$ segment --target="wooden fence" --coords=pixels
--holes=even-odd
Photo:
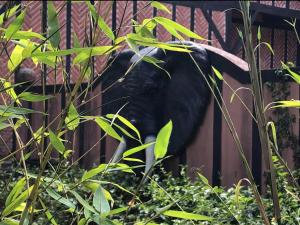
[[[140,22],[145,18],[159,15],[167,17],[182,24],[206,38],[212,40],[211,44],[238,56],[244,59],[244,53],[236,29],[241,27],[241,18],[235,11],[225,10],[234,7],[238,7],[235,2],[194,1],[165,1],[167,6],[172,13],[168,14],[146,6],[148,2],[140,1],[119,1],[115,2],[102,2],[102,11],[109,10],[109,14],[105,17],[108,24],[115,30],[120,30],[119,36],[131,30],[130,24],[132,18]],[[246,176],[244,168],[238,154],[235,144],[222,116],[221,110],[212,98],[203,124],[200,128],[194,142],[187,146],[184,154],[169,159],[168,166],[175,172],[178,168],[178,164],[187,164],[189,173],[192,177],[196,170],[200,169],[213,185],[229,186]],[[273,56],[267,48],[262,48],[260,52],[264,82],[269,81],[276,82],[275,69],[280,67],[280,61],[291,61],[299,65],[299,48],[295,48],[297,42],[294,33],[282,20],[291,16],[300,19],[300,4],[290,1],[279,4],[275,0],[270,6],[267,1],[251,2],[251,10],[253,18],[253,33],[256,34],[258,26],[261,26],[262,41],[270,43],[275,52]],[[217,85],[220,90],[231,115],[245,151],[246,156],[252,168],[256,180],[259,185],[263,182],[265,169],[261,153],[257,129],[252,118],[242,105],[237,99],[230,103],[232,91],[224,82],[218,81]],[[73,161],[79,159],[82,166],[89,168],[109,160],[117,144],[114,140],[107,138],[100,140],[103,134],[94,123],[88,122],[80,125],[76,131],[67,133],[64,137],[73,142],[73,146],[67,143],[69,149],[74,149]],[[87,8],[85,3],[58,2],[54,2],[57,8],[61,7],[60,22],[65,21],[66,25],[62,32],[61,48],[71,48],[74,32],[82,42],[84,38],[83,30],[86,19]],[[44,68],[44,72],[37,69],[37,74],[47,73],[47,84],[46,93],[56,96],[45,103],[48,114],[48,124],[53,122],[50,128],[55,129],[60,115],[61,109],[65,107],[65,103],[67,90],[57,83],[61,83],[62,75],[55,78],[48,68]],[[47,22],[47,4],[43,2],[31,2],[28,7],[25,28],[30,28],[38,32],[45,31]],[[89,115],[101,115],[101,82],[96,82],[92,90],[89,90],[86,99],[87,104],[82,104],[83,96],[78,97],[78,105],[81,113]],[[229,73],[222,73],[225,79],[233,89],[243,86],[249,87],[249,77],[245,74],[239,74],[236,70]],[[78,71],[71,67],[71,57],[66,58],[66,70],[69,75],[71,82],[76,80],[78,76]],[[31,114],[29,119],[34,131],[42,126],[41,114]],[[238,93],[252,112],[253,106],[251,94],[246,90],[242,90]],[[292,169],[294,166],[294,149],[285,149],[282,154]],[[164,42],[173,38],[160,27],[155,30],[156,36]],[[95,75],[101,72],[105,60],[97,57],[94,64]],[[299,86],[291,83],[290,98],[299,99]],[[298,118],[291,129],[298,137],[299,133],[299,110],[291,110]],[[29,107],[39,111],[43,109],[43,103],[23,103]],[[23,126],[20,136],[24,142],[30,138],[29,131]],[[273,100],[269,89],[265,86],[264,91],[267,102]],[[37,93],[43,92],[41,86],[35,86],[29,89]],[[15,136],[11,141],[13,150],[17,148]],[[0,152],[2,156],[7,154],[5,149],[1,147]],[[108,43],[109,40],[102,39],[100,43]],[[81,91],[85,88],[87,84],[82,84]],[[59,88],[62,87],[62,92],[58,93]],[[256,44],[256,35],[253,37]]]

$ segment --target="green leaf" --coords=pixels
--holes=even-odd
[[[30,186],[29,189],[28,189],[23,192],[7,206],[5,208],[2,212],[2,216],[4,216],[4,217],[8,215],[15,210],[18,206],[25,201],[31,192],[33,188],[33,186]]]
[[[5,202],[5,206],[8,206],[22,191],[26,184],[26,181],[24,177],[22,178],[16,183],[11,191],[8,196]]]
[[[85,48],[74,58],[73,63],[73,64],[77,64],[82,62],[87,59],[88,59],[93,56],[109,54],[110,53],[113,51],[114,51],[120,47],[121,46],[114,46],[116,47],[110,46],[96,46],[98,47],[89,48]]]
[[[270,121],[267,123],[267,130],[268,130],[270,126],[271,128],[272,136],[274,145],[275,145],[277,151],[278,147],[277,141],[276,128],[274,122]]]
[[[172,121],[169,121],[159,132],[157,136],[156,144],[155,145],[154,150],[155,158],[156,160],[162,158],[166,155],[169,142],[169,141],[171,134],[173,126]]]
[[[122,141],[122,139],[112,127],[109,123],[100,117],[96,117],[95,120],[95,121],[101,129],[105,131],[108,135],[120,141]]]
[[[53,97],[54,96],[46,95],[40,95],[29,92],[22,92],[22,93],[18,95],[18,97],[19,99],[31,102],[37,102],[44,101]]]
[[[203,183],[207,185],[209,184],[208,179],[204,176],[198,172],[198,174],[197,172],[198,176]]]
[[[102,187],[99,184],[99,186],[95,193],[94,194],[93,201],[93,205],[96,210],[102,214],[103,213],[109,213],[110,209],[109,203],[104,194]]]
[[[94,213],[97,213],[93,207],[89,205],[89,203],[85,200],[76,192],[72,190],[70,190],[70,191],[81,205],[88,210]]]
[[[269,49],[273,56],[274,54],[274,52],[270,44],[266,42],[262,42],[260,43],[266,45],[268,49]]]
[[[141,139],[140,133],[139,132],[137,128],[129,121],[125,118],[118,114],[107,114],[106,117],[110,119],[112,119],[116,117],[117,118],[125,125],[129,128],[135,132],[139,140]]]
[[[102,172],[106,169],[107,165],[108,164],[100,164],[99,166],[88,171],[84,173],[81,180],[82,182]]]
[[[78,37],[74,31],[73,33],[73,44],[75,48],[80,48],[80,41],[79,41]]]
[[[155,21],[163,26],[165,25],[166,26],[172,27],[177,31],[178,31],[183,34],[191,38],[202,40],[204,40],[204,38],[188,29],[185,27],[169,19],[162,17],[157,17],[153,18]]]
[[[52,189],[51,188],[47,188],[46,191],[50,197],[51,197],[59,202],[64,205],[71,209],[76,209],[76,205],[72,202],[66,198],[63,197]]]
[[[282,67],[284,69],[288,71],[290,75],[297,83],[298,84],[300,84],[300,75],[297,73],[291,70],[288,65],[287,65],[281,61]]]
[[[123,157],[127,157],[140,151],[147,148],[152,145],[156,143],[155,142],[151,142],[151,143],[144,144],[133,148],[128,150],[123,153]]]
[[[20,101],[19,101],[17,96],[15,92],[13,87],[12,86],[10,82],[5,81],[3,84],[4,88],[6,89],[6,93],[15,101],[16,101],[16,103],[20,104]]]
[[[19,4],[16,4],[14,7],[10,8],[5,12],[0,15],[0,25],[1,27],[4,21],[4,17],[7,19],[14,15],[16,11],[17,11],[20,6]]]
[[[216,76],[217,76],[219,80],[223,80],[223,77],[220,71],[219,71],[214,67],[212,66],[213,71]]]
[[[80,221],[78,223],[78,225],[87,225],[88,223],[87,222],[88,220],[84,218],[80,219]]]
[[[0,222],[0,225],[19,225],[20,223],[20,221],[10,218],[5,218],[1,221],[3,222]]]
[[[258,41],[262,40],[261,39],[261,30],[260,26],[258,26],[257,37]]]
[[[56,10],[52,1],[47,1],[47,13],[48,17],[47,20],[48,26],[47,33],[49,38],[50,36],[49,40],[53,47],[58,48],[60,41],[59,23],[57,15]]]
[[[14,114],[19,115],[23,115],[31,113],[37,113],[38,111],[33,110],[25,108],[19,107],[14,107],[10,106],[0,105],[0,116],[7,116],[16,115]]]
[[[86,5],[87,4],[90,11],[94,20],[97,21],[98,26],[106,35],[108,37],[112,40],[116,39],[115,38],[115,36],[113,32],[109,26],[106,23],[102,17],[98,14],[97,13],[95,7],[88,1],[86,1]]]
[[[30,31],[19,31],[15,32],[11,38],[12,39],[21,39],[25,40],[35,38],[43,40],[47,39],[38,33],[34,32],[33,32],[29,30]]]
[[[152,1],[151,4],[151,6],[155,8],[166,12],[170,14],[171,14],[170,10],[164,5],[161,3],[157,1]]]
[[[22,55],[24,48],[18,45],[16,45],[12,52],[10,56],[10,58],[7,63],[7,66],[10,72],[14,71],[15,70],[17,66],[19,66],[23,59],[23,55]]]
[[[126,161],[137,162],[143,163],[145,162],[141,160],[136,158],[124,158],[122,159]]]
[[[54,217],[49,210],[45,205],[43,201],[40,199],[39,198],[40,204],[41,202],[42,208],[43,208],[48,219],[51,223],[51,224],[56,225],[58,225],[54,218]]]
[[[75,130],[78,126],[80,122],[79,115],[74,105],[72,104],[74,103],[71,103],[68,111],[67,116],[65,119],[65,121],[66,125],[69,130]]]
[[[50,142],[55,149],[61,154],[63,155],[65,151],[66,150],[64,145],[60,139],[50,130],[49,131],[49,136]]]
[[[290,108],[288,107],[299,108],[300,106],[300,100],[288,100],[284,101],[277,101],[272,103],[276,105],[271,107],[269,108]]]
[[[22,11],[18,17],[17,15],[17,18],[10,24],[6,30],[5,35],[8,38],[6,39],[11,39],[11,38],[22,26],[24,21],[25,15],[25,9],[23,12]]]
[[[212,218],[207,216],[191,213],[186,212],[182,211],[170,210],[166,210],[168,211],[163,212],[163,215],[172,217],[177,218],[189,220],[208,221],[212,221]]]

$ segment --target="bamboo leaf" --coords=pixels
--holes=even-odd
[[[23,12],[22,11],[18,17],[17,15],[17,17],[8,27],[5,32],[5,37],[7,37],[7,39],[11,39],[11,38],[22,26],[24,21],[25,15],[25,9]]]
[[[99,166],[88,171],[84,173],[81,180],[82,182],[102,172],[106,169],[107,165],[108,164],[100,164]]]
[[[48,195],[62,204],[73,210],[77,209],[76,208],[76,205],[72,202],[66,198],[61,196],[61,195],[57,193],[57,192],[50,188],[47,188],[46,191],[48,194]]]
[[[114,46],[116,47],[110,46],[96,46],[98,47],[89,48],[85,48],[74,58],[73,63],[73,64],[77,64],[82,62],[87,59],[88,59],[93,56],[103,55],[111,53],[113,51],[114,51],[120,47],[121,46]]]
[[[162,158],[166,155],[168,147],[169,141],[171,134],[173,126],[172,121],[170,121],[158,132],[156,143],[154,149],[155,158],[156,160]]]
[[[26,184],[26,181],[24,177],[22,178],[16,183],[11,191],[8,196],[5,202],[5,206],[8,206],[22,191]]]
[[[258,26],[257,37],[258,41],[262,40],[261,39],[261,30],[260,26]]]
[[[44,203],[41,199],[39,199],[40,203],[41,203],[42,207],[45,211],[45,213],[48,219],[51,223],[51,224],[56,225],[58,225],[54,218],[54,217]]]
[[[94,213],[97,213],[93,207],[89,205],[89,203],[85,200],[76,192],[72,190],[70,190],[70,193],[72,193],[79,203],[85,208],[90,211]]]
[[[94,208],[102,214],[103,213],[109,213],[110,209],[109,203],[104,194],[102,187],[99,184],[99,186],[94,194],[93,200],[93,204]]]
[[[199,39],[200,40],[204,40],[204,38],[188,29],[180,24],[173,21],[169,19],[162,17],[157,17],[153,18],[156,22],[164,26],[165,25],[171,27],[172,27],[177,31],[178,31],[183,34],[191,38]]]
[[[72,104],[74,103],[71,103],[69,109],[68,108],[67,118],[66,116],[65,121],[66,125],[69,130],[75,130],[78,126],[80,122],[79,115],[74,105]]]
[[[109,123],[100,117],[96,117],[98,118],[95,118],[95,121],[101,129],[105,131],[108,135],[120,141],[122,141],[122,139],[112,127]]]
[[[118,114],[107,114],[106,117],[110,119],[112,119],[116,117],[117,118],[125,125],[133,131],[135,132],[139,140],[141,139],[140,133],[139,132],[137,128],[129,121],[125,118]]]
[[[220,71],[218,70],[213,66],[212,67],[213,71],[216,76],[217,76],[219,80],[223,80],[223,77]]]
[[[29,92],[22,92],[22,93],[18,95],[18,97],[19,99],[31,102],[37,102],[44,101],[53,97],[54,96],[46,95],[40,95]]]
[[[163,212],[163,215],[172,217],[177,218],[189,220],[206,221],[212,221],[212,218],[207,216],[191,213],[186,212],[182,211],[170,210],[166,210],[168,211]]]
[[[155,8],[166,12],[170,14],[171,14],[170,10],[163,4],[157,1],[152,1],[151,4],[151,6]]]
[[[152,145],[156,143],[155,142],[151,142],[151,143],[144,144],[133,148],[128,150],[123,153],[123,157],[127,157],[140,151],[147,148]]]
[[[13,16],[20,6],[19,4],[16,4],[14,7],[10,8],[5,12],[0,15],[0,25],[1,27],[4,21],[4,18],[8,19],[9,18],[12,16]]]
[[[288,71],[290,75],[297,83],[298,84],[300,84],[300,75],[297,73],[291,70],[288,65],[287,65],[283,62],[281,61],[282,68]]]
[[[64,145],[60,139],[50,130],[49,131],[49,136],[50,142],[55,149],[61,154],[63,155],[65,151],[66,150]]]
[[[106,23],[102,17],[98,14],[97,13],[95,7],[88,1],[86,1],[86,5],[87,4],[90,11],[94,20],[98,22],[97,23],[98,26],[106,35],[108,37],[112,40],[116,39],[115,38],[115,36],[113,32],[109,26]]]
[[[5,208],[2,212],[2,216],[4,216],[4,217],[8,215],[14,211],[19,205],[25,201],[30,194],[33,188],[33,186],[30,186],[29,189],[28,189],[23,192],[7,206]]]
[[[48,17],[47,19],[48,27],[47,32],[49,39],[50,42],[53,47],[58,48],[60,41],[59,23],[56,10],[54,5],[52,1],[47,1],[47,13]]]

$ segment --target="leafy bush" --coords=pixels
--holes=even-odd
[[[186,175],[184,167],[181,171],[180,177],[174,177],[161,168],[159,174],[155,174],[149,182],[149,185],[145,185],[138,193],[135,203],[132,202],[132,193],[135,193],[140,178],[132,174],[126,174],[117,172],[106,174],[102,179],[115,183],[124,188],[123,190],[111,184],[103,185],[104,188],[109,191],[113,200],[113,209],[127,207],[131,204],[133,206],[125,217],[125,211],[110,218],[117,224],[123,221],[127,224],[144,224],[148,221],[158,224],[199,224],[192,220],[184,220],[166,216],[161,213],[165,210],[181,210],[199,215],[203,215],[214,218],[212,222],[203,222],[200,224],[249,224],[258,225],[263,224],[261,219],[260,214],[251,190],[249,187],[245,186],[232,187],[226,190],[220,187],[211,187],[206,183],[205,178],[200,177],[193,182]],[[300,203],[295,194],[295,190],[291,189],[286,180],[284,172],[279,178],[280,182],[279,188],[282,217],[282,224],[298,224],[300,221]],[[66,208],[63,204],[49,196],[46,192],[40,195],[51,214],[52,214],[58,224],[77,224],[74,221],[75,215]],[[0,206],[4,205],[6,198],[16,182],[22,175],[15,169],[17,165],[12,165],[1,169],[0,187],[2,191],[0,195]],[[78,168],[74,168],[67,171],[60,179],[61,183],[69,186],[78,182],[83,174],[83,170]],[[33,224],[49,224],[49,221],[45,215],[45,211],[40,204],[36,208],[37,212]],[[81,184],[72,189],[86,199],[92,206],[92,201],[89,197],[91,191]],[[272,202],[270,194],[267,194],[263,201],[267,208],[268,215],[271,216],[273,212]],[[64,188],[52,183],[51,187],[61,195],[64,193]],[[55,175],[52,169],[47,169],[45,177],[51,177]],[[39,169],[34,166],[30,166],[29,170],[31,174],[35,174]],[[76,204],[76,198],[69,196],[70,201]],[[100,179],[99,175],[95,180]]]

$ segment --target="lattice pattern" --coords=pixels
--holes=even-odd
[[[201,9],[195,9],[195,13],[194,18],[195,18],[194,25],[194,32],[198,34],[206,39],[208,39],[208,24],[202,13]],[[197,42],[198,42],[198,40],[194,40]],[[201,40],[200,42],[202,42]]]
[[[188,7],[177,6],[176,9],[176,22],[190,29],[191,27],[190,28],[191,20],[191,9]],[[187,40],[190,38],[186,37],[186,41]]]
[[[225,22],[226,18],[225,16],[225,12],[212,12],[212,18],[217,28],[217,29],[220,33],[223,39],[224,41],[225,39]],[[215,36],[213,32],[212,33],[212,46],[220,48],[222,48],[221,45]]]
[[[273,67],[276,68],[280,68],[281,66],[281,65],[280,61],[284,61],[285,47],[285,32],[282,30],[275,29],[274,32],[274,47],[273,45],[274,54]]]
[[[270,69],[271,65],[271,54],[272,54],[268,48],[264,45],[262,45],[260,49],[260,59],[261,69]],[[271,44],[271,36],[272,30],[267,28],[263,28],[262,30],[261,28],[261,40],[262,42],[266,42],[270,44]]]
[[[169,41],[171,40],[171,36],[163,27],[159,25],[157,28],[157,36],[160,41]],[[160,16],[167,18],[172,19],[172,15],[171,15],[166,12],[159,10],[158,9],[157,15]],[[165,4],[165,5],[172,13],[172,5],[168,4]]]

